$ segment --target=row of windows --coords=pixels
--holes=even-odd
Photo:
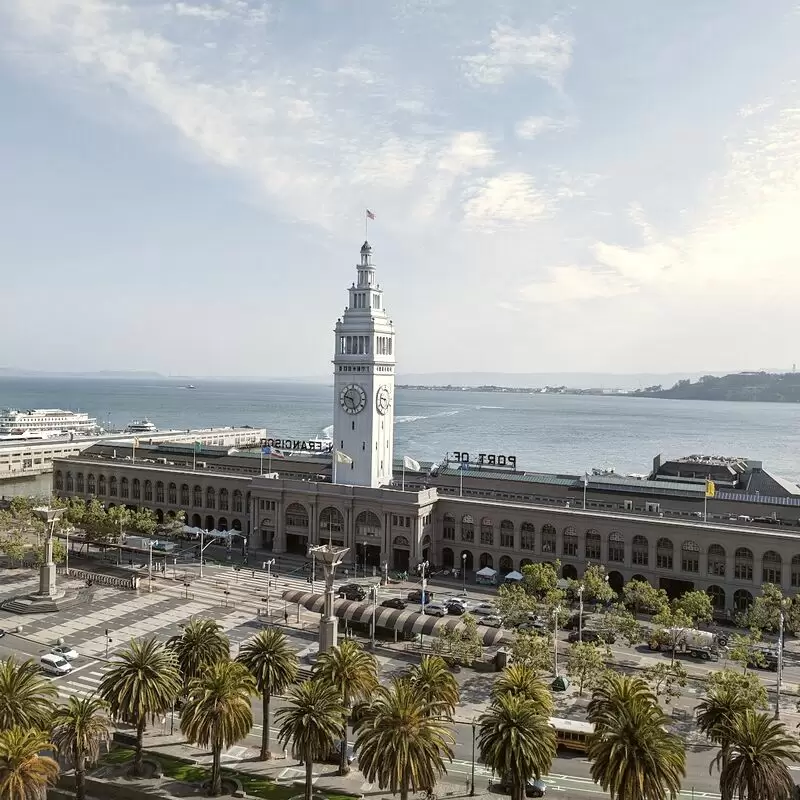
[[[379,355],[387,355],[391,356],[393,353],[393,338],[388,336],[378,336],[376,342],[376,353]]]
[[[371,348],[371,336],[363,335],[349,335],[345,336],[340,336],[340,353],[350,355],[369,355]]]

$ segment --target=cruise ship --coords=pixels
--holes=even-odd
[[[98,426],[96,418],[89,417],[87,413],[58,409],[31,409],[27,410],[3,409],[0,413],[0,435],[30,438],[45,438],[61,433],[70,433],[91,434],[97,432]]]

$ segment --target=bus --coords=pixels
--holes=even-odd
[[[584,752],[587,750],[589,737],[594,733],[594,725],[590,723],[586,722],[568,719],[551,717],[548,723],[555,729],[557,746],[562,748]]]

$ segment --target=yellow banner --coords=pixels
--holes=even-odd
[[[705,497],[714,497],[716,489],[714,481],[706,480],[706,486]]]

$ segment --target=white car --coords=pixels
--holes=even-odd
[[[502,627],[502,619],[499,615],[493,614],[490,614],[480,617],[477,621],[479,625],[483,625],[489,627],[498,628]]]
[[[67,645],[60,645],[52,648],[50,652],[54,655],[59,656],[69,661],[75,660],[79,657],[79,653],[75,650]]]
[[[424,610],[425,615],[430,616],[442,617],[447,615],[448,613],[446,606],[438,602],[425,603]]]
[[[490,603],[480,603],[471,609],[471,613],[481,616],[496,616],[498,612],[498,609]]]

